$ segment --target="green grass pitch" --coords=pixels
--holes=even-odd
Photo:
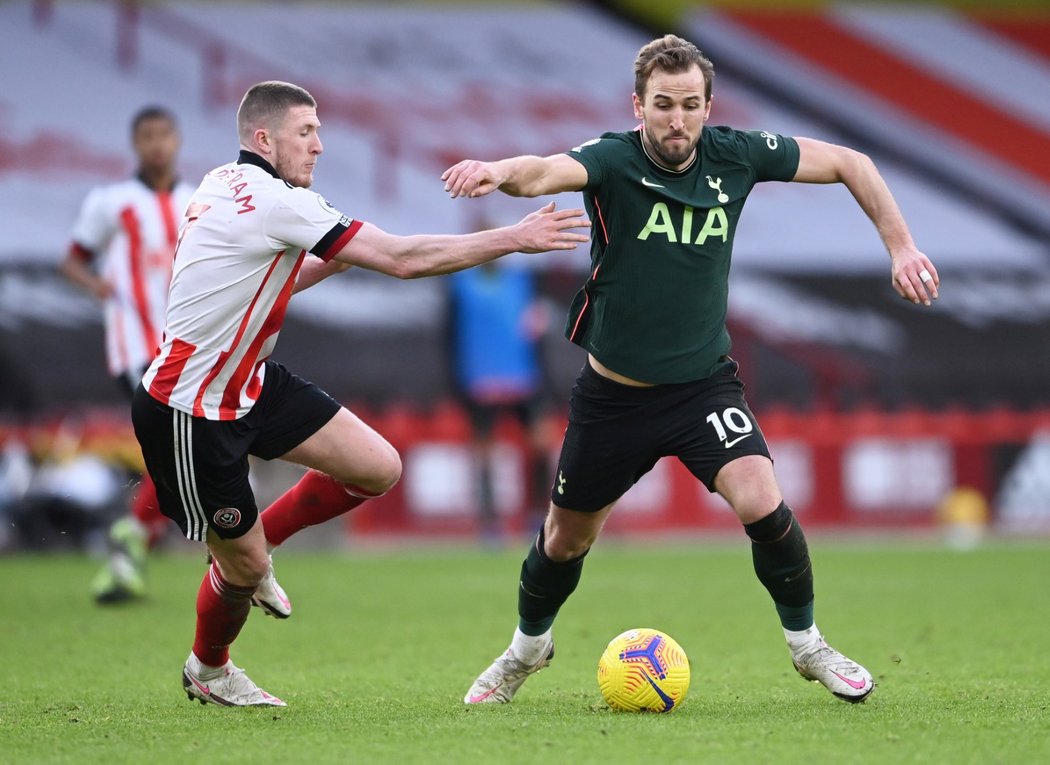
[[[181,689],[179,673],[192,639],[195,593],[204,570],[202,557],[170,553],[151,562],[149,599],[129,607],[97,608],[86,590],[98,562],[76,555],[0,557],[0,763],[343,763],[348,762],[435,763],[1029,763],[1050,761],[1050,543],[995,542],[963,554],[930,543],[811,540],[817,579],[817,618],[832,644],[868,666],[879,686],[866,704],[847,705],[794,673],[769,599],[753,576],[746,541],[663,545],[604,541],[589,556],[582,583],[556,624],[557,657],[551,668],[530,679],[510,706],[468,708],[460,702],[470,682],[505,646],[515,623],[516,584],[524,543],[502,553],[443,547],[316,554],[291,551],[277,556],[279,578],[296,604],[292,619],[279,623],[254,610],[234,650],[234,660],[257,682],[289,703],[286,709],[227,709],[188,702]],[[667,716],[614,713],[602,703],[595,678],[597,660],[608,640],[628,627],[653,626],[672,634],[691,656],[692,684],[683,706]]]

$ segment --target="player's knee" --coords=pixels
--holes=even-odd
[[[258,584],[265,577],[269,570],[271,563],[268,555],[264,554],[255,554],[245,561],[245,568],[247,573],[251,576],[253,583]]]
[[[782,501],[781,493],[777,492],[758,492],[742,497],[731,503],[733,509],[742,523],[746,524],[756,522],[768,516],[775,511]]]
[[[378,472],[376,480],[380,493],[384,493],[393,487],[399,480],[402,474],[403,466],[400,456],[394,447],[390,446],[381,468]]]
[[[238,551],[222,555],[219,562],[223,577],[232,583],[242,586],[255,586],[260,583],[269,570],[270,564],[270,559],[264,547],[260,549],[254,549]]]
[[[579,557],[588,551],[596,539],[596,534],[573,532],[563,529],[549,528],[545,537],[544,551],[549,559],[556,562],[563,562]]]
[[[390,490],[398,481],[402,473],[402,463],[399,453],[391,446],[385,443],[385,447],[375,460],[369,475],[347,483],[352,485],[357,489],[370,496],[379,496]]]
[[[782,500],[780,489],[772,469],[772,463],[765,457],[758,455],[749,455],[735,460],[725,465],[715,478],[715,488],[727,501],[743,523],[755,522],[768,515],[777,508]]]

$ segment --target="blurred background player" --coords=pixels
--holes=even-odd
[[[485,543],[497,543],[501,536],[494,479],[494,429],[501,416],[512,415],[523,428],[525,440],[524,463],[524,523],[530,528],[542,521],[550,477],[547,441],[543,424],[543,393],[545,386],[541,342],[548,325],[546,306],[537,298],[533,273],[527,266],[500,260],[451,275],[449,287],[449,323],[450,357],[456,391],[469,416],[480,534]]]
[[[84,201],[71,233],[72,244],[60,270],[68,279],[99,299],[104,307],[107,368],[129,399],[160,344],[178,229],[193,188],[177,179],[175,164],[181,141],[175,114],[160,106],[147,106],[135,114],[131,123],[131,143],[138,164],[134,178],[93,189]],[[116,603],[144,594],[144,568],[147,551],[161,538],[169,522],[159,511],[154,485],[146,473],[131,501],[130,513],[112,524],[109,534],[112,550],[108,560],[91,585],[98,603]]]

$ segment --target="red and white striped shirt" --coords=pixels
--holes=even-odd
[[[95,189],[86,197],[72,230],[72,253],[86,261],[100,257],[100,276],[112,285],[113,293],[104,303],[107,363],[109,371],[114,377],[132,373],[137,376],[152,359],[160,341],[179,223],[193,191],[191,186],[178,182],[171,191],[156,191],[136,178]]]
[[[261,392],[266,360],[274,349],[298,273],[308,251],[327,262],[358,232],[362,222],[348,219],[314,191],[287,185],[264,159],[244,150],[237,161],[218,168],[207,174],[190,201],[180,237],[170,289],[164,335],[160,350],[143,379],[144,388],[157,400],[193,416],[216,420],[234,420],[248,413]]]

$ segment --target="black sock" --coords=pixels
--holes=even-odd
[[[812,626],[814,593],[812,569],[806,540],[802,530],[790,509],[782,502],[771,514],[753,523],[743,525],[752,542],[753,563],[756,574],[771,595],[784,628],[791,630],[804,630]]]
[[[581,577],[583,562],[586,552],[567,561],[561,562],[552,561],[544,551],[544,531],[542,527],[522,566],[519,587],[519,628],[525,635],[540,635],[549,630],[560,608],[576,588]]]

